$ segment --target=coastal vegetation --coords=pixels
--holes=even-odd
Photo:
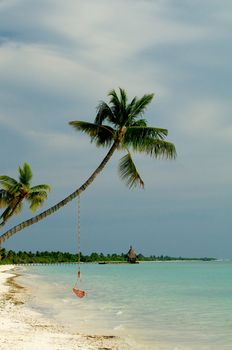
[[[11,250],[7,251],[6,249],[2,248],[0,251],[0,264],[43,264],[66,263],[76,263],[78,260],[78,255],[67,252],[62,252],[58,251],[54,252],[45,251],[41,252],[31,252],[21,251],[15,252]],[[121,254],[113,253],[104,255],[103,253],[94,252],[89,255],[83,255],[81,252],[81,262],[85,263],[114,262],[127,262],[128,258],[128,254],[122,253]],[[175,261],[196,260],[207,261],[216,260],[213,258],[195,258],[173,257],[161,255],[161,256],[152,255],[150,256],[146,256],[139,254],[136,259],[141,262],[150,261]]]
[[[144,188],[144,182],[138,171],[133,159],[131,151],[144,154],[156,159],[159,158],[173,159],[177,156],[174,144],[165,140],[168,134],[168,129],[152,127],[148,126],[147,120],[143,118],[143,114],[153,98],[154,94],[146,94],[140,98],[135,97],[129,102],[125,90],[119,88],[119,94],[115,90],[111,90],[108,95],[110,99],[109,104],[103,101],[100,102],[97,108],[97,113],[93,124],[85,121],[71,121],[69,124],[78,131],[87,134],[90,138],[91,142],[95,143],[97,147],[106,147],[110,149],[100,164],[83,185],[78,188],[72,193],[58,203],[39,214],[15,226],[4,233],[0,237],[0,245],[14,234],[54,213],[81,194],[94,180],[100,173],[111,158],[116,150],[124,151],[125,155],[121,159],[119,163],[119,175],[129,188],[138,186]]]

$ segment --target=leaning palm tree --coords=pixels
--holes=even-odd
[[[2,187],[0,190],[0,207],[5,209],[0,217],[0,227],[4,226],[9,219],[14,215],[20,213],[23,207],[23,202],[28,200],[29,206],[32,211],[36,211],[38,207],[42,205],[47,198],[48,195],[47,192],[50,191],[50,186],[43,184],[31,187],[32,173],[30,166],[25,162],[23,166],[18,168],[19,174],[19,179],[18,181],[13,178],[6,175],[0,176],[0,186]]]
[[[91,141],[95,143],[97,147],[108,147],[109,151],[98,167],[84,183],[84,184],[60,202],[38,215],[27,220],[7,231],[0,238],[0,244],[17,232],[37,222],[54,213],[79,195],[93,182],[97,175],[101,172],[116,150],[122,150],[126,153],[121,159],[119,165],[119,173],[121,177],[130,188],[137,186],[144,187],[144,183],[138,171],[132,158],[131,151],[148,155],[154,158],[164,158],[171,159],[175,158],[176,154],[175,146],[171,143],[165,140],[168,133],[167,129],[148,127],[146,119],[142,118],[147,107],[152,100],[154,94],[147,94],[140,98],[135,97],[128,103],[127,95],[124,90],[120,88],[118,95],[115,90],[110,91],[108,95],[110,98],[109,104],[103,101],[98,104],[96,117],[94,123],[82,121],[71,121],[69,124],[77,130],[90,136]]]

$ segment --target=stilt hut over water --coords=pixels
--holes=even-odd
[[[135,251],[132,247],[131,245],[130,248],[127,254],[128,258],[128,263],[136,263],[137,261],[136,262],[137,256]]]

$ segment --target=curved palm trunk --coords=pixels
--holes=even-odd
[[[3,242],[11,237],[11,236],[27,227],[34,224],[50,215],[54,213],[61,208],[77,197],[79,195],[92,183],[97,176],[104,168],[107,163],[110,159],[117,148],[120,142],[123,133],[123,129],[121,131],[118,136],[118,137],[114,142],[109,151],[103,160],[98,167],[87,180],[88,181],[85,181],[83,185],[64,199],[48,209],[41,213],[15,226],[7,231],[2,235],[0,237],[0,247]]]

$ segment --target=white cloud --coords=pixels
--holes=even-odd
[[[21,1],[19,0],[1,0],[0,3],[0,10],[3,10],[10,7],[13,7]]]
[[[96,72],[67,57],[61,55],[53,48],[39,45],[10,43],[1,47],[0,50],[0,70],[2,75],[5,79],[22,82],[24,85],[34,83],[32,84],[44,87],[53,91],[70,94],[73,89],[81,81],[90,78],[94,81],[105,78]]]
[[[23,131],[24,137],[30,138],[30,142],[34,142],[39,144],[43,149],[47,149],[50,152],[59,152],[66,153],[71,151],[73,152],[78,150],[80,153],[84,151],[88,152],[91,148],[90,144],[85,141],[80,135],[72,135],[71,131],[69,135],[61,132],[39,132],[32,130]]]
[[[199,97],[196,102],[189,102],[189,105],[185,107],[182,114],[179,118],[179,124],[182,130],[187,133],[193,135],[197,137],[204,137],[206,142],[209,140],[213,140],[217,139],[223,142],[226,135],[229,135],[232,127],[232,122],[230,116],[230,101],[218,99],[211,100],[203,99]]]
[[[153,2],[135,1],[120,1],[116,2],[102,1],[98,2],[88,1],[82,2],[70,1],[66,2],[58,1],[54,13],[44,17],[44,21],[48,27],[61,35],[65,35],[69,40],[73,40],[73,46],[77,45],[77,53],[86,59],[107,65],[127,58],[143,50],[148,47],[163,44],[184,43],[203,39],[208,36],[208,30],[207,26],[196,27],[192,24],[184,23],[180,23],[171,19],[165,18],[162,12],[162,5]]]
[[[40,148],[44,150],[48,150],[49,153],[53,153],[62,152],[62,153],[79,150],[77,152],[88,152],[92,149],[90,143],[85,140],[80,134],[74,134],[70,127],[70,132],[68,133],[64,131],[49,131],[43,130],[43,131],[32,129],[29,127],[25,128],[25,123],[21,124],[20,122],[16,123],[16,119],[0,114],[0,123],[5,126],[9,129],[16,131],[19,135],[23,137],[31,144],[37,144]]]

